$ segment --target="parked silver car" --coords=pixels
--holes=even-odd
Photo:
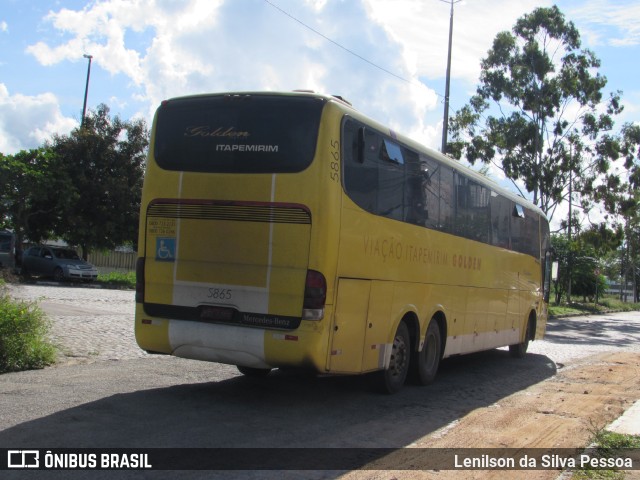
[[[55,281],[71,280],[75,279],[87,281],[92,281],[97,278],[98,272],[96,267],[80,258],[75,250],[69,248],[49,246],[44,245],[31,247],[23,254],[22,263],[22,272],[25,275],[44,276],[52,277]]]

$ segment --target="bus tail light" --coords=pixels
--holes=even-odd
[[[139,257],[136,262],[136,292],[135,299],[136,303],[144,303],[145,277],[145,257]]]
[[[321,320],[324,315],[324,308],[326,300],[326,295],[327,287],[326,280],[323,274],[314,270],[308,270],[307,273],[305,287],[302,320]]]

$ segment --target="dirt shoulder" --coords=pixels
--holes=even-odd
[[[588,445],[595,429],[604,428],[617,418],[640,397],[640,354],[631,352],[605,354],[579,360],[570,366],[560,368],[555,376],[505,398],[493,405],[475,410],[463,417],[453,425],[417,440],[411,447],[426,448],[536,448],[574,448]],[[342,479],[409,479],[413,480],[434,478],[481,479],[505,478],[505,471],[425,471],[405,470],[401,472],[393,471],[359,471],[343,475]],[[529,470],[525,471],[508,471],[508,478],[519,479],[556,479],[561,472],[554,470]],[[415,461],[410,450],[406,450],[406,465],[410,466]],[[638,472],[633,472],[631,478],[638,478]],[[394,462],[401,469],[403,464]]]

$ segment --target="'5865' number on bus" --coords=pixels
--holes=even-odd
[[[330,178],[336,182],[340,182],[340,175],[339,152],[339,148],[340,144],[338,140],[331,140],[330,144],[331,146],[330,171]]]
[[[232,293],[233,293],[231,289],[209,288],[208,291],[207,298],[221,300],[230,300],[232,297]]]

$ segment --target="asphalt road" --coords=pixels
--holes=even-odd
[[[534,342],[524,360],[511,359],[506,350],[495,350],[444,361],[435,384],[429,387],[406,387],[393,397],[371,393],[365,377],[313,377],[297,373],[275,371],[265,379],[247,379],[230,366],[143,354],[131,343],[133,319],[130,292],[114,294],[77,289],[49,287],[33,289],[53,319],[56,338],[66,349],[66,363],[41,370],[0,375],[0,448],[213,448],[222,447],[335,448],[402,447],[414,445],[426,437],[438,435],[475,410],[493,407],[510,396],[553,378],[558,371],[587,356],[610,351],[640,352],[640,312],[554,320],[548,326],[546,339]],[[60,472],[12,471],[2,473],[2,478],[107,478],[175,478],[173,472],[64,471]],[[341,472],[205,472],[182,472],[180,478],[337,478]],[[79,357],[79,363],[68,362],[75,357],[72,350],[92,341],[100,341]],[[72,321],[69,336],[82,336],[65,342],[65,328]],[[108,345],[124,342],[127,346],[119,351]],[[85,333],[91,329],[104,334],[102,338]],[[35,294],[23,291],[17,295],[26,298]]]

